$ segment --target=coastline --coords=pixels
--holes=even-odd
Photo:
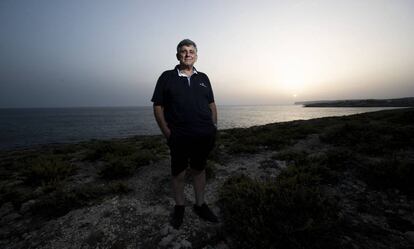
[[[22,149],[0,150],[1,199],[0,208],[0,246],[10,248],[70,248],[74,247],[127,248],[165,248],[177,246],[177,248],[227,248],[246,247],[259,241],[250,240],[240,246],[241,235],[232,222],[245,213],[230,212],[233,203],[245,203],[242,195],[236,191],[244,186],[255,188],[261,184],[283,181],[278,187],[290,190],[293,179],[303,179],[305,186],[300,181],[294,184],[328,199],[337,200],[336,207],[330,210],[340,217],[318,225],[318,231],[335,226],[336,240],[327,242],[350,248],[357,246],[363,248],[409,248],[414,245],[412,239],[414,228],[414,197],[412,179],[413,152],[414,108],[405,108],[336,117],[331,117],[275,123],[247,128],[238,128],[219,130],[216,148],[209,159],[206,198],[222,220],[217,226],[197,219],[191,210],[193,195],[189,181],[185,190],[188,205],[183,229],[176,231],[167,225],[173,201],[169,188],[169,160],[168,149],[161,135],[142,136],[105,140],[94,140],[69,144],[41,145]],[[308,224],[305,228],[310,237],[322,240],[317,233],[312,233],[316,228]],[[294,236],[298,243],[310,243]],[[306,219],[314,219],[316,214],[310,213]],[[308,189],[308,183],[318,187]],[[276,242],[267,237],[269,244]]]
[[[405,97],[407,98],[389,99],[364,99],[342,100],[325,100],[315,101],[305,101],[294,103],[297,104],[302,104],[306,107],[414,107],[414,97]]]
[[[21,111],[6,113],[2,112],[0,120],[0,137],[4,138],[0,142],[0,150],[16,148],[26,148],[36,145],[56,143],[60,144],[73,143],[95,139],[103,139],[133,137],[135,135],[157,135],[161,134],[153,117],[152,108],[118,108],[111,108],[85,109],[81,111],[71,108],[55,110],[46,109],[41,111]],[[228,107],[222,106],[219,110],[219,129],[246,128],[256,125],[263,125],[276,122],[282,122],[302,119],[305,120],[322,117],[348,115],[391,108],[304,108],[300,106],[291,105],[287,106],[236,106]]]

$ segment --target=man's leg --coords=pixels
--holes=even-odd
[[[206,177],[205,170],[202,170],[200,171],[192,169],[193,180],[193,184],[194,188],[196,205],[201,206],[204,202],[204,194],[206,183]]]
[[[180,205],[180,206],[185,204],[184,191],[185,180],[185,176],[186,170],[185,170],[180,173],[172,178],[172,184],[176,205]]]
[[[214,146],[215,140],[215,134],[210,136],[200,137],[193,139],[193,146],[191,147],[190,158],[190,166],[193,178],[193,183],[195,194],[195,199],[196,205],[201,206],[205,202],[204,197],[206,182],[206,175],[205,168],[207,164],[207,158]]]
[[[196,203],[193,208],[196,214],[203,219],[212,222],[218,222],[217,216],[213,213],[205,202],[204,197],[206,182],[206,174],[205,169],[207,162],[207,158],[209,153],[214,145],[214,137],[204,137],[198,139],[193,148],[190,158],[190,166],[192,170],[195,195]]]
[[[176,204],[174,207],[174,209],[170,223],[175,229],[179,229],[183,221],[185,209],[184,200],[185,200],[184,195],[184,185],[185,175],[186,171],[184,169],[183,171],[176,175],[172,177],[172,186],[174,194],[174,196]]]
[[[218,218],[217,217],[210,209],[205,202],[204,197],[206,182],[206,180],[205,169],[200,171],[192,169],[195,194],[196,203],[193,208],[196,214],[203,219],[212,222],[218,222]]]
[[[185,209],[185,205],[184,190],[186,169],[188,165],[187,153],[183,144],[181,140],[171,137],[169,143],[171,158],[172,190],[176,204],[174,207],[174,211],[170,223],[175,229],[179,229],[179,228],[183,222],[183,220]]]

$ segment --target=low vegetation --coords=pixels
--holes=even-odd
[[[349,116],[345,117],[317,119],[286,126],[282,124],[269,125],[263,127],[238,130],[234,133],[229,131],[223,142],[230,153],[253,153],[261,149],[278,149],[271,159],[263,162],[264,166],[272,165],[271,160],[287,162],[287,166],[280,174],[276,180],[260,181],[251,179],[245,176],[238,176],[228,179],[220,190],[220,202],[225,223],[224,230],[232,239],[235,248],[330,248],[341,247],[348,248],[340,236],[351,236],[353,225],[344,224],[339,197],[326,192],[323,186],[334,186],[340,182],[344,173],[354,175],[367,184],[370,189],[383,190],[401,191],[412,198],[414,194],[414,156],[414,109],[404,109]],[[318,134],[321,143],[316,151],[309,147],[305,150],[291,146],[296,141],[311,134]],[[357,236],[385,231],[371,225],[360,225]],[[230,142],[238,141],[235,145]],[[268,139],[263,138],[270,135]]]
[[[167,155],[167,147],[160,137],[143,137],[128,141],[94,141],[87,146],[87,152],[84,157],[84,160],[91,161],[102,161],[106,164],[100,169],[99,174],[102,178],[110,180],[128,177],[128,176],[132,176],[136,169],[143,166],[159,160]]]
[[[300,139],[305,138],[308,134],[317,133],[319,128],[300,124],[300,122],[291,122],[285,123],[273,124],[245,129],[233,129],[227,130],[225,135],[222,136],[222,142],[225,146],[230,154],[247,153],[255,153],[265,149],[280,149],[289,145]]]
[[[207,163],[205,171],[206,173],[206,180],[209,180],[214,179],[216,175],[215,170],[216,172],[216,167],[214,161],[212,161],[208,160]]]
[[[61,157],[53,155],[41,155],[39,157],[25,161],[24,164],[27,165],[23,172],[25,178],[25,182],[31,185],[46,185],[55,184],[65,179],[75,171],[75,167],[66,161],[64,161]]]
[[[360,174],[363,179],[369,184],[379,189],[385,189],[394,188],[404,192],[411,195],[414,195],[414,159],[408,155],[397,155],[393,154],[395,155],[385,157],[380,159],[372,160],[368,160],[361,164],[360,170]]]
[[[93,204],[100,200],[104,197],[111,194],[124,194],[129,192],[130,188],[122,182],[113,182],[109,184],[100,184],[94,183],[84,184],[73,189],[60,188],[50,194],[40,197],[31,208],[31,210],[34,214],[38,214],[50,218],[61,216],[74,209]]]
[[[337,208],[334,199],[330,199],[326,196],[316,187],[307,185],[295,176],[286,174],[277,182],[261,182],[255,181],[245,176],[239,176],[230,178],[221,189],[220,196],[222,211],[225,221],[225,230],[231,237],[235,248],[331,248],[338,243],[333,235],[333,230],[339,221]]]

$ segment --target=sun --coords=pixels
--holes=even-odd
[[[307,86],[306,78],[305,78],[304,74],[296,73],[290,72],[292,73],[286,72],[281,78],[281,86],[284,91],[288,94],[290,94],[295,97],[300,93],[304,91]]]

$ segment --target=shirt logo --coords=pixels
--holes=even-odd
[[[207,87],[204,83],[200,83],[200,86],[207,88]]]

